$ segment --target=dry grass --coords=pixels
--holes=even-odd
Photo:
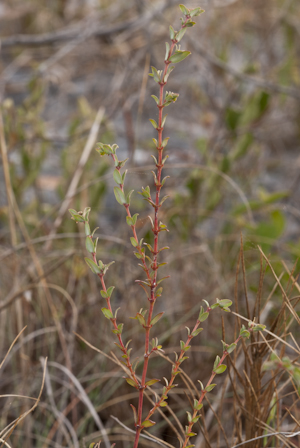
[[[58,1],[48,3],[4,1],[0,17],[2,32],[1,93],[0,142],[3,174],[0,178],[0,285],[0,350],[2,360],[16,336],[27,325],[13,346],[0,373],[1,402],[0,437],[15,448],[84,446],[103,438],[103,425],[109,441],[128,447],[133,442],[133,422],[129,404],[138,398],[125,382],[110,334],[109,322],[102,317],[99,285],[82,260],[85,252],[82,230],[63,215],[69,203],[78,210],[91,205],[93,226],[98,226],[101,259],[117,261],[109,273],[110,284],[117,285],[114,306],[126,315],[126,338],[133,339],[133,351],[143,356],[137,323],[128,319],[146,300],[134,283],[139,274],[128,238],[128,228],[112,194],[111,167],[93,151],[85,158],[96,140],[111,142],[116,138],[124,157],[131,157],[128,179],[135,191],[153,181],[149,167],[153,133],[146,120],[156,113],[148,96],[155,93],[147,79],[149,65],[158,66],[163,54],[167,24],[177,22],[176,2],[156,15],[150,7],[162,8],[166,2],[102,2],[99,9],[90,10],[92,2]],[[159,341],[164,345],[166,358],[156,356],[151,362],[149,376],[169,377],[173,355],[186,335],[185,325],[193,326],[203,299],[234,298],[234,313],[221,315],[218,311],[211,317],[193,348],[167,406],[154,420],[158,422],[151,433],[167,446],[177,446],[186,422],[186,411],[198,393],[195,386],[209,377],[214,358],[222,350],[220,340],[233,341],[244,318],[266,324],[268,332],[256,334],[228,359],[229,374],[219,376],[218,387],[209,395],[197,430],[196,447],[231,447],[254,438],[245,448],[299,446],[300,438],[286,436],[299,430],[300,413],[299,318],[299,185],[299,4],[295,1],[254,1],[249,4],[241,0],[223,3],[203,1],[204,15],[187,44],[193,55],[185,69],[178,69],[169,89],[181,93],[178,102],[169,114],[170,160],[167,174],[172,176],[166,188],[170,198],[163,213],[170,230],[161,243],[172,248],[165,256],[171,280],[164,284],[165,302],[158,304],[158,311],[167,311],[158,325]],[[133,206],[139,214],[139,237],[150,238],[148,210],[136,195]],[[29,397],[38,397],[44,377],[47,385],[33,414],[26,414],[32,405]],[[45,33],[51,33],[52,43],[32,41]],[[19,34],[33,37],[31,44],[18,41]],[[58,36],[74,29],[76,34],[63,41]],[[42,357],[50,359],[44,374],[39,361]],[[149,388],[147,409],[152,407],[153,394]],[[141,445],[157,445],[153,440],[141,439]],[[248,146],[243,144],[246,135],[251,135]],[[100,351],[94,352],[83,339]],[[19,425],[8,439],[15,422]],[[240,231],[245,241],[241,246]]]

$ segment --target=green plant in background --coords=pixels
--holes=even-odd
[[[162,172],[168,156],[163,155],[168,143],[169,137],[163,138],[163,131],[167,116],[163,111],[166,107],[177,101],[179,94],[164,89],[175,64],[183,61],[191,52],[181,50],[179,44],[188,28],[195,25],[193,18],[198,16],[204,11],[200,8],[188,9],[183,5],[179,5],[183,16],[180,30],[176,31],[170,25],[170,34],[171,44],[166,43],[164,70],[157,70],[154,66],[150,75],[159,86],[159,96],[152,95],[158,109],[158,120],[150,119],[151,123],[158,133],[157,139],[153,139],[157,152],[157,157],[152,156],[155,163],[156,171],[152,171],[155,185],[155,192],[153,196],[149,187],[143,187],[139,194],[153,207],[153,218],[149,216],[153,238],[153,245],[138,239],[137,228],[138,213],[132,215],[130,209],[130,201],[133,190],[126,192],[124,186],[127,172],[122,170],[127,160],[119,160],[117,153],[118,146],[102,143],[98,144],[97,151],[102,156],[108,156],[112,158],[115,168],[112,176],[117,185],[113,190],[118,203],[124,206],[126,213],[126,221],[132,232],[131,243],[134,248],[134,253],[145,275],[144,279],[136,281],[146,293],[148,304],[147,309],[141,308],[134,317],[143,329],[145,334],[144,354],[143,361],[133,361],[130,345],[130,341],[124,342],[123,333],[124,324],[118,320],[118,310],[113,309],[111,300],[115,286],[107,286],[105,275],[113,262],[106,264],[97,258],[97,245],[98,239],[93,237],[97,229],[92,231],[89,222],[90,207],[86,207],[82,213],[70,208],[71,217],[75,222],[84,224],[86,239],[86,248],[92,257],[85,260],[91,271],[99,277],[102,286],[101,295],[106,302],[106,307],[101,308],[104,316],[112,322],[112,331],[117,339],[116,345],[122,353],[122,363],[127,374],[126,380],[128,384],[137,390],[139,395],[137,408],[131,403],[135,427],[135,435],[134,448],[137,448],[142,431],[155,425],[152,416],[160,408],[166,407],[169,393],[175,386],[174,382],[177,376],[181,371],[181,365],[187,358],[187,353],[191,346],[191,341],[204,329],[199,326],[208,318],[211,311],[216,308],[229,312],[232,301],[227,299],[218,300],[212,305],[205,301],[206,309],[201,308],[196,324],[192,330],[187,327],[188,335],[186,341],[180,341],[180,352],[176,356],[169,379],[164,378],[165,384],[162,391],[149,389],[155,394],[156,401],[150,411],[144,413],[144,403],[145,391],[161,380],[156,378],[147,379],[148,365],[152,354],[163,351],[156,335],[152,333],[152,328],[162,317],[164,313],[160,312],[155,315],[154,310],[156,302],[162,295],[163,289],[159,284],[168,277],[158,277],[158,272],[166,263],[160,260],[160,253],[169,247],[159,247],[159,236],[161,232],[168,231],[167,227],[160,219],[160,209],[168,196],[161,197],[162,187],[169,176],[162,178]],[[187,411],[187,423],[184,433],[184,437],[180,439],[181,447],[188,448],[193,446],[189,439],[197,434],[193,430],[193,426],[199,419],[204,397],[209,392],[217,385],[212,382],[217,374],[221,374],[226,370],[225,359],[236,347],[240,340],[249,338],[251,333],[263,330],[263,325],[249,321],[248,329],[242,326],[234,343],[228,344],[222,341],[223,347],[222,357],[216,357],[210,377],[205,387],[200,380],[201,391],[198,398],[194,398],[192,412]],[[136,369],[141,364],[142,370],[141,376],[137,374]]]

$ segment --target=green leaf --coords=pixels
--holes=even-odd
[[[117,164],[119,168],[122,168],[129,159],[129,158],[124,159],[126,160],[121,161],[120,160]]]
[[[141,326],[145,326],[146,324],[145,318],[144,317],[141,313],[137,313],[136,317],[134,318],[138,320]]]
[[[112,286],[107,289],[107,293],[108,297],[111,297],[112,293],[115,288],[115,286]]]
[[[198,16],[204,12],[204,10],[202,8],[198,7],[192,10],[190,10],[190,15],[191,17],[195,17]]]
[[[104,269],[103,274],[105,274],[111,265],[115,263],[115,261],[113,261],[109,263],[105,265],[104,264]],[[99,262],[100,264],[100,261]]]
[[[145,198],[151,198],[150,193],[150,187],[148,186],[145,188],[142,187],[142,192],[139,192],[139,194],[140,194]]]
[[[164,203],[162,202],[166,202],[164,201],[169,198],[169,195],[165,195],[167,196],[164,196],[160,202],[160,206]],[[161,225],[159,226],[160,230],[167,230],[167,226],[163,224],[164,225]]]
[[[141,259],[145,258],[143,257],[145,256],[137,252],[134,252],[134,256],[135,254],[136,258]]]
[[[170,137],[168,137],[164,139],[162,143],[162,147],[165,148],[168,142],[169,138]]]
[[[200,315],[199,316],[199,320],[200,322],[204,322],[208,317],[209,316],[209,312],[205,312]]]
[[[149,120],[155,129],[159,128],[158,127],[158,125],[155,120],[151,119],[149,119]]]
[[[198,403],[196,410],[198,411],[202,409],[203,405],[201,402],[199,405]]]
[[[157,105],[159,104],[159,100],[155,95],[151,95],[151,96],[155,101]]]
[[[108,297],[108,295],[106,291],[102,290],[101,289],[100,293],[103,298],[107,299]]]
[[[77,222],[85,222],[85,220],[82,215],[79,214],[79,213],[72,209],[69,209],[69,211],[71,214],[71,218]]]
[[[132,218],[134,225],[135,225],[137,221],[137,217],[140,215],[137,213],[133,215]]]
[[[218,307],[219,307],[219,302],[216,303],[212,305],[211,304],[211,308],[212,310]]]
[[[160,78],[159,74],[156,68],[152,66],[151,68],[152,70],[152,74],[149,75],[152,75],[155,81],[155,82],[159,83],[161,81]]]
[[[126,221],[129,226],[133,226],[134,224],[132,218],[133,217],[126,216]]]
[[[162,187],[163,186],[165,182],[169,177],[170,179],[170,176],[166,176],[166,178],[165,176],[161,182]]]
[[[214,362],[214,368],[213,369],[215,370],[220,362],[220,358],[217,354],[215,361]]]
[[[117,201],[120,205],[124,205],[126,202],[126,201],[123,191],[118,187],[114,187],[114,193]]]
[[[103,308],[101,309],[104,315],[107,319],[113,319],[113,317],[114,317],[112,313],[109,309],[105,308]]]
[[[169,27],[170,35],[170,39],[173,40],[174,40],[176,32],[175,34],[175,31],[171,25]]]
[[[87,251],[91,253],[94,253],[94,244],[92,240],[88,235],[86,238],[86,239],[85,243]]]
[[[185,15],[189,15],[190,13],[189,9],[187,8],[182,4],[179,5],[181,12]]]
[[[163,288],[161,287],[157,289],[156,292],[156,297],[162,296],[161,295],[161,294],[163,290]]]
[[[151,427],[155,425],[156,423],[153,421],[150,420],[146,420],[142,422],[142,426],[148,428],[146,427]]]
[[[131,403],[130,405],[133,411],[134,417],[134,422],[136,423],[138,422],[138,418],[136,409]]]
[[[115,153],[115,146],[117,146],[118,145],[113,145],[113,148],[109,145],[98,142],[97,145],[96,151],[100,153],[100,155],[109,155]]]
[[[134,191],[135,190],[130,190],[128,194],[126,196],[126,203],[129,204],[130,204],[130,198],[132,194]]]
[[[233,343],[231,344],[227,347],[227,351],[229,354],[233,352],[235,349],[237,345],[238,344]]]
[[[117,169],[115,169],[113,173],[113,177],[116,183],[120,185],[123,184],[122,177],[119,170]]]
[[[102,273],[101,272],[100,268],[99,267],[94,261],[90,259],[85,257],[85,260],[88,266],[89,266],[93,273],[98,274]]]
[[[188,51],[183,51],[177,50],[169,59],[170,62],[173,63],[177,63],[182,61],[192,53]]]
[[[227,366],[223,364],[219,365],[215,370],[214,368],[214,372],[217,374],[220,374],[224,372],[226,370]]]
[[[162,312],[158,314],[151,320],[150,325],[154,325],[155,324],[160,320],[164,313],[165,312]]]
[[[205,391],[207,392],[211,392],[209,391],[213,390],[216,385],[217,384],[211,384],[207,386],[206,385]]]
[[[95,233],[99,228],[100,227],[96,227],[93,231],[90,236],[93,237]]]
[[[138,387],[134,380],[130,378],[125,378],[128,384],[137,389],[138,389]]]
[[[244,325],[243,324],[239,334],[241,337],[246,338],[246,339],[250,337],[250,332],[246,329]]]
[[[168,276],[161,278],[158,282],[157,280],[157,285],[161,283],[162,281],[170,277]]]
[[[145,384],[145,386],[150,386],[160,381],[161,380],[155,379],[154,379],[147,381]]]
[[[227,308],[231,306],[232,305],[232,301],[227,299],[223,299],[218,302],[218,303],[220,307],[225,307]]]
[[[170,46],[168,42],[166,42],[166,48],[165,57],[165,61],[167,61],[169,54],[170,50]]]
[[[85,222],[85,235],[88,236],[90,235],[91,231],[90,232],[90,227],[88,222]]]
[[[137,247],[138,245],[138,243],[134,237],[130,237],[130,240],[133,247]]]
[[[69,211],[72,217],[74,214],[78,214],[78,212],[77,211],[73,209],[69,209]]]
[[[199,328],[197,329],[194,331],[193,331],[191,335],[193,336],[191,337],[194,337],[198,335],[199,333],[203,331],[203,328]]]
[[[184,26],[189,27],[193,27],[196,23],[190,20],[186,23],[186,25]]]
[[[185,26],[184,28],[183,28],[176,34],[176,38],[177,42],[181,42],[180,41],[183,37],[187,29]]]
[[[267,326],[262,324],[258,324],[253,327],[253,332],[264,331],[266,327]]]

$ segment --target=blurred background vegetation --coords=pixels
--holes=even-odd
[[[116,203],[113,193],[112,165],[94,151],[96,141],[119,144],[119,159],[128,158],[127,189],[133,187],[132,213],[139,212],[139,236],[151,241],[148,205],[136,194],[141,187],[154,184],[151,172],[155,132],[148,119],[158,116],[151,94],[157,94],[157,86],[148,75],[151,64],[161,70],[170,23],[178,30],[180,11],[175,0],[1,0],[0,7],[1,56],[0,93],[1,106],[0,127],[1,160],[0,183],[0,344],[1,360],[20,329],[27,326],[0,372],[0,392],[37,397],[42,379],[41,357],[49,356],[46,384],[38,409],[18,427],[10,438],[11,447],[84,447],[101,437],[101,421],[108,431],[111,442],[130,447],[134,436],[109,416],[118,417],[127,427],[134,427],[128,401],[136,402],[136,395],[122,378],[123,373],[110,354],[115,348],[108,322],[101,313],[100,285],[83,261],[85,250],[83,229],[70,220],[66,209],[92,207],[91,224],[98,227],[99,256],[104,262],[117,261],[108,274],[109,284],[116,285],[113,307],[122,307],[118,314],[126,324],[126,334],[140,357],[144,353],[137,323],[127,319],[145,305],[145,297],[134,283],[142,275],[132,254],[124,209]],[[163,252],[162,258],[169,263],[164,272],[172,278],[164,282],[164,294],[156,309],[167,311],[159,324],[160,340],[170,358],[186,334],[185,325],[193,326],[202,300],[235,299],[235,310],[250,319],[257,316],[281,341],[269,335],[267,342],[259,337],[229,362],[230,377],[220,376],[219,385],[206,403],[197,436],[196,447],[228,446],[277,430],[293,431],[300,421],[299,316],[298,258],[300,253],[299,221],[300,217],[300,2],[293,0],[204,0],[200,3],[186,0],[187,7],[201,6],[206,10],[181,43],[193,54],[173,71],[167,89],[179,93],[178,102],[169,108],[164,136],[169,136],[166,191],[170,197],[164,204],[161,217],[171,232],[162,234],[161,246],[168,245],[172,250]],[[220,339],[233,340],[241,321],[216,311],[194,346],[185,367],[193,383],[208,379],[213,361],[222,348]],[[179,378],[179,387],[169,402],[179,421],[167,410],[155,418],[154,434],[172,446],[178,446],[176,433],[184,423],[192,390]],[[33,403],[28,399],[1,398],[0,431]],[[246,446],[300,446],[299,436],[291,439],[265,438]],[[169,377],[170,363],[158,357],[151,362],[150,374]],[[97,353],[74,335],[75,331],[104,353]],[[258,244],[269,259],[270,266],[258,248]],[[156,446],[148,440],[140,443]]]

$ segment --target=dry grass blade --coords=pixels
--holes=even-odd
[[[2,367],[9,354],[14,346],[16,342],[20,336],[24,331],[27,327],[28,326],[25,326],[16,337],[10,346],[5,356],[0,365],[0,371]]]
[[[94,346],[90,343],[84,338],[82,336],[75,332],[74,334],[86,344],[91,348],[102,355],[118,365],[119,365],[119,360],[117,363],[116,360],[114,358],[108,355],[107,354],[96,347]]]
[[[66,374],[71,380],[76,388],[79,392],[81,401],[86,405],[90,412],[97,426],[101,432],[103,439],[106,448],[110,448],[111,446],[107,434],[107,432],[91,401],[84,389],[76,377],[64,366],[56,362],[49,362],[49,366],[50,365],[60,370]]]
[[[165,413],[159,408],[156,410],[169,425],[180,442],[181,443],[183,443],[183,439],[179,432],[171,421]],[[184,431],[182,426],[178,418],[175,413],[168,404],[166,408],[170,413],[173,418],[184,435]],[[149,400],[153,407],[155,405],[154,401],[146,394],[146,398]]]
[[[299,317],[292,306],[291,305],[286,293],[282,285],[273,268],[270,262],[262,250],[260,246],[258,246],[259,250],[266,261],[271,270],[271,271],[279,286],[285,300],[286,305],[289,310],[291,314],[299,325],[300,325],[300,319]]]
[[[5,184],[7,196],[8,205],[9,225],[10,223],[11,243],[13,247],[17,244],[16,229],[13,206],[13,193],[11,181],[10,176],[10,171],[8,157],[7,147],[5,139],[3,119],[1,109],[0,111],[0,145],[2,162],[4,174]],[[0,95],[1,97],[1,92]]]
[[[47,358],[45,358],[43,374],[42,382],[39,394],[33,406],[27,411],[20,415],[17,419],[12,422],[5,428],[0,432],[0,436],[3,444],[4,443],[5,444],[6,439],[8,439],[17,425],[36,408],[41,398],[41,397],[43,390],[45,381],[47,362]]]
[[[47,394],[49,398],[50,404],[53,412],[59,421],[59,426],[63,433],[68,444],[72,443],[71,442],[68,432],[68,430],[71,436],[74,448],[79,448],[79,442],[75,431],[71,423],[64,414],[57,409],[54,398],[51,383],[50,376],[47,368],[46,367],[45,382]],[[44,359],[40,358],[41,363],[44,364]]]
[[[3,394],[5,395],[0,395],[0,398],[14,397],[28,399],[36,401],[36,399],[37,398],[28,396],[16,394]]]
[[[288,347],[299,355],[300,355],[300,352],[294,347],[279,336],[270,331],[266,329],[264,329],[264,333],[265,332],[272,336],[279,341]],[[231,311],[232,314],[247,322],[251,322],[252,321],[239,314],[233,311]]]
[[[265,438],[266,437],[272,437],[278,435],[282,435],[287,438],[295,437],[296,436],[300,434],[300,431],[292,433],[291,432],[287,432],[279,431],[281,432],[276,432],[268,434],[265,434],[261,436],[253,438],[238,444],[232,447],[232,448],[236,448],[238,447],[254,441]]]
[[[6,447],[11,448],[11,446],[4,440],[0,438],[0,442],[6,446]]]

